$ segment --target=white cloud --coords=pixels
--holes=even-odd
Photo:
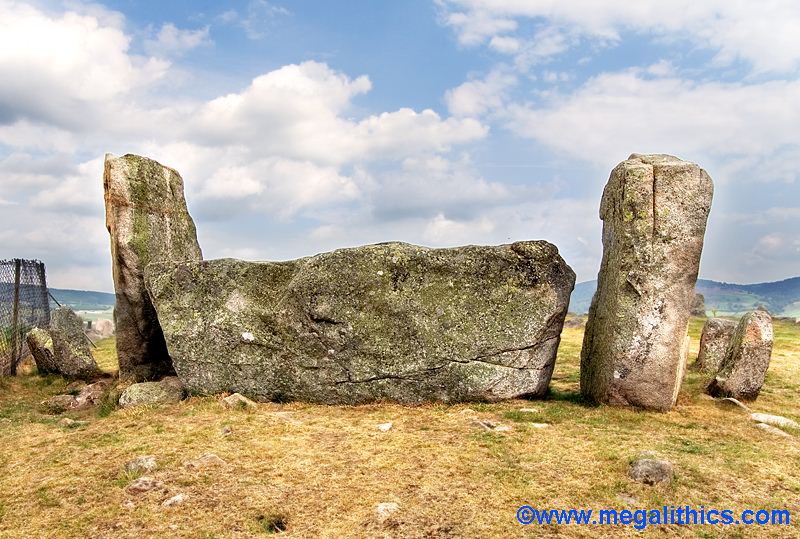
[[[756,72],[790,72],[800,67],[800,42],[797,38],[797,30],[800,26],[800,5],[794,0],[772,0],[768,2],[753,2],[722,0],[677,0],[666,2],[659,0],[640,0],[634,3],[615,0],[574,1],[542,0],[437,0],[444,12],[442,17],[446,24],[454,28],[460,42],[466,45],[478,45],[497,36],[527,38],[523,35],[510,35],[522,20],[568,29],[583,38],[604,44],[619,42],[624,31],[673,40],[684,40],[696,46],[716,51],[716,63],[726,65],[740,59],[750,63]],[[550,47],[553,55],[564,51],[563,46]]]
[[[0,0],[0,80],[0,123],[5,124],[25,118],[34,122],[45,122],[59,126],[71,126],[84,123],[85,104],[103,102],[123,96],[150,84],[164,76],[169,64],[161,60],[140,57],[129,54],[130,39],[119,26],[106,24],[110,21],[116,23],[114,18],[101,19],[92,15],[84,15],[71,11],[57,15],[48,14],[30,5]]]
[[[470,80],[453,89],[446,92],[445,99],[449,112],[456,116],[469,116],[476,117],[481,116],[490,111],[498,110],[503,107],[510,89],[514,87],[518,81],[517,77],[504,68],[495,68],[485,78]]]
[[[775,179],[768,173],[774,162],[783,162],[778,156],[785,152],[797,161],[800,150],[796,126],[800,124],[800,81],[775,81],[747,85],[736,83],[696,82],[672,78],[649,78],[637,69],[617,73],[603,74],[591,79],[573,93],[551,94],[537,106],[514,104],[507,111],[509,125],[518,133],[566,154],[607,166],[617,162],[632,152],[667,152],[701,162],[712,160],[724,167],[726,174],[757,168],[764,180]],[[791,178],[781,176],[776,179],[793,180],[798,174],[796,167],[791,171],[781,167],[780,172],[794,174]]]
[[[180,29],[171,23],[165,23],[154,37],[146,40],[144,44],[149,54],[158,57],[177,55],[182,54],[192,49],[205,45],[210,45],[212,42],[209,35],[210,27],[208,26],[196,30]]]
[[[430,221],[422,232],[422,236],[425,241],[438,245],[453,245],[474,243],[494,231],[495,227],[494,223],[486,217],[481,218],[473,221],[457,221],[448,219],[442,214],[438,214]]]

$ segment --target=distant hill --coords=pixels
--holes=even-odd
[[[774,316],[800,317],[800,276],[780,281],[745,285],[718,282],[704,279],[698,279],[696,290],[705,296],[706,311],[710,315],[733,315],[752,310],[761,305],[768,309]],[[577,283],[572,295],[569,308],[571,312],[580,313],[588,312],[592,297],[596,289],[596,280]]]
[[[115,295],[111,293],[78,290],[50,288],[49,292],[62,306],[68,306],[74,310],[87,311],[104,311],[112,309],[115,304]]]

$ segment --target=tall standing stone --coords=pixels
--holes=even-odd
[[[756,400],[764,382],[770,361],[773,344],[773,327],[769,312],[758,310],[746,314],[741,318],[731,339],[718,373],[708,386],[707,391],[710,395],[718,397],[731,397],[741,400]]]
[[[719,318],[710,318],[703,327],[696,367],[701,370],[712,374],[716,374],[720,368],[737,324],[735,321]]]
[[[143,274],[145,267],[152,262],[200,261],[202,256],[196,235],[195,226],[188,212],[184,196],[183,181],[177,171],[146,158],[129,154],[118,158],[107,153],[105,161],[104,184],[107,229],[110,233],[113,275],[116,295],[114,318],[121,378],[136,381],[155,379],[174,372],[160,325],[144,285]]]
[[[601,199],[600,217],[603,221],[603,256],[598,279],[598,288],[591,303],[581,356],[581,393],[589,400],[617,405],[631,405],[665,411],[674,405],[685,369],[686,359],[685,340],[713,189],[711,178],[699,166],[668,155],[633,155],[613,169]]]

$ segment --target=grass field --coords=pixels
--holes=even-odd
[[[514,515],[521,504],[550,509],[589,508],[645,509],[684,505],[723,509],[789,509],[792,517],[791,527],[660,526],[647,529],[645,537],[800,537],[800,433],[790,440],[757,430],[745,415],[722,407],[701,394],[705,376],[689,371],[676,408],[666,414],[583,404],[577,396],[582,329],[565,329],[550,396],[546,400],[410,407],[382,404],[352,407],[264,403],[254,412],[224,410],[216,397],[192,398],[173,406],[110,411],[106,409],[70,415],[87,423],[76,428],[58,426],[59,417],[41,414],[37,403],[66,389],[63,379],[30,374],[0,381],[0,537],[158,537],[227,538],[279,536],[338,538],[361,537],[641,537],[633,527],[521,526]],[[773,359],[766,383],[754,409],[800,420],[800,326],[778,321]],[[654,450],[674,463],[677,478],[669,485],[645,486],[626,479],[628,460],[643,450]],[[124,490],[133,478],[122,472],[123,463],[139,455],[155,455],[159,466],[152,476],[165,484],[166,491],[133,496]],[[205,453],[215,453],[226,462],[221,466],[196,469],[183,465]],[[397,502],[400,508],[384,525],[375,521],[375,505],[381,502]],[[103,341],[96,355],[104,369],[114,369],[113,341]],[[507,432],[487,432],[474,424],[476,419],[491,419],[513,427]],[[160,502],[182,492],[185,503],[165,509]],[[695,320],[690,328],[695,356],[702,322]],[[381,433],[376,425],[391,421],[394,427]],[[535,428],[531,423],[548,423],[548,428]]]

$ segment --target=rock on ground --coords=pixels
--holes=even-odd
[[[383,502],[376,505],[375,512],[376,519],[378,523],[383,524],[387,522],[399,509],[399,504],[395,502]]]
[[[713,187],[711,179],[699,166],[668,155],[633,155],[613,170],[602,197],[600,216],[603,221],[603,254],[597,289],[590,308],[581,355],[581,392],[589,400],[617,405],[631,405],[663,411],[669,410],[675,403],[685,369],[685,341],[707,221],[712,199]]]
[[[714,374],[718,372],[725,357],[726,351],[737,325],[735,321],[719,318],[709,318],[705,324],[702,331],[700,343],[699,353],[697,358],[696,367],[702,371]]]
[[[791,428],[800,430],[800,425],[795,421],[782,416],[760,413],[753,413],[750,418],[754,421],[782,428]]]
[[[147,267],[146,280],[178,375],[190,391],[203,394],[238,392],[270,400],[299,400],[335,404],[351,404],[385,399],[410,403],[429,401],[495,400],[524,396],[543,396],[547,390],[575,276],[553,245],[540,240],[499,246],[432,249],[400,243],[380,244],[340,250],[289,262],[250,262],[228,259]]]
[[[771,317],[768,312],[759,310],[745,314],[739,322],[731,339],[719,371],[707,386],[707,392],[714,397],[732,397],[740,400],[751,401],[756,399],[764,382],[770,361],[773,344],[773,329]]]
[[[668,461],[654,458],[640,458],[633,461],[629,466],[628,475],[632,480],[646,484],[651,485],[659,483],[670,482],[674,475],[673,465]]]
[[[164,484],[160,481],[148,476],[143,476],[131,482],[126,489],[128,493],[136,495],[152,491],[166,491]]]
[[[787,438],[792,438],[792,435],[774,426],[764,423],[756,423],[755,427],[763,431],[776,436]]]
[[[62,413],[66,411],[77,411],[89,408],[100,403],[108,390],[110,382],[106,381],[101,381],[91,384],[83,385],[75,395],[69,394],[57,395],[41,403],[44,409],[49,413]]]
[[[124,471],[128,474],[139,474],[141,475],[155,471],[157,464],[155,457],[151,455],[146,455],[135,458],[127,462],[124,466]]]
[[[33,328],[26,337],[26,341],[37,366],[37,370],[42,374],[59,374],[71,378],[92,378],[98,374],[98,369],[83,330],[83,322],[71,309],[62,307],[53,311],[49,329]]]
[[[231,409],[242,409],[253,410],[257,408],[257,403],[238,393],[234,393],[224,398],[221,401],[224,407]]]
[[[41,374],[58,373],[55,361],[51,335],[47,330],[39,328],[34,328],[26,335],[26,341],[29,350],[34,359],[38,372]]]
[[[129,154],[118,158],[107,153],[105,160],[104,184],[107,227],[111,237],[112,266],[116,297],[114,316],[117,336],[117,348],[121,379],[133,381],[153,380],[174,372],[160,326],[151,302],[144,287],[143,272],[148,263],[187,260],[197,261],[202,259],[194,224],[188,212],[184,196],[183,181],[176,171],[147,158]]]
[[[119,405],[124,408],[141,405],[164,404],[171,404],[179,402],[184,398],[184,389],[179,380],[175,377],[167,377],[158,382],[146,382],[133,384],[124,390],[119,399]]]

